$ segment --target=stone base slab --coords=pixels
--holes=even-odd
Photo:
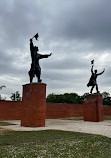
[[[42,83],[33,83],[29,84],[23,85],[23,98],[22,111],[21,122],[21,126],[30,127],[41,127],[45,126],[46,110],[46,84]]]
[[[103,117],[104,117],[103,113],[103,109],[102,96],[101,94],[91,94],[87,96],[83,104],[83,113],[84,121],[88,121],[97,122],[103,121]]]

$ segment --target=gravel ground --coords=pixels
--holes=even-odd
[[[8,122],[16,125],[1,126],[1,128],[10,129],[8,130],[23,131],[32,131],[45,130],[49,129],[47,130],[57,130],[70,131],[77,132],[88,133],[100,135],[106,136],[111,138],[111,120],[107,120],[100,122],[89,122],[81,120],[69,120],[53,119],[46,119],[46,126],[44,127],[26,127],[20,126],[21,121],[17,120],[10,120],[6,121],[6,120],[3,122]]]

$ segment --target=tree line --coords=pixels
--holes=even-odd
[[[49,94],[46,98],[46,102],[56,103],[60,103],[75,104],[82,104],[84,100],[89,93],[85,93],[82,95],[81,96],[76,93],[71,93],[57,94],[51,93],[53,94]],[[104,93],[100,93],[102,94],[103,104],[104,105],[106,105],[111,106],[111,98],[109,93],[107,92],[102,92]],[[12,101],[21,101],[22,99],[21,95],[20,95],[19,91],[14,92],[16,93],[11,93],[11,96],[10,97]],[[1,97],[1,94],[0,96],[0,100],[6,100],[6,98]]]
[[[81,96],[76,93],[71,93],[57,94],[51,93],[53,94],[49,94],[46,99],[46,102],[59,103],[75,104],[82,104],[85,98],[89,93],[86,93]],[[104,105],[108,105],[111,106],[111,98],[109,93],[107,92],[103,92],[102,95],[103,103]]]
[[[11,96],[10,97],[12,101],[21,101],[22,99],[21,95],[20,95],[19,91],[14,92],[16,93],[11,93]],[[4,99],[1,95],[0,93],[0,100],[6,100],[6,96]]]

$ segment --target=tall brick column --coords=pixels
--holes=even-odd
[[[21,122],[21,126],[32,127],[40,127],[45,126],[46,110],[46,84],[42,83],[33,83],[29,84],[23,85],[23,98],[22,111]]]
[[[83,111],[84,121],[88,121],[97,122],[103,121],[103,117],[104,117],[103,113],[103,109],[102,96],[101,94],[91,94],[87,96],[83,104]]]

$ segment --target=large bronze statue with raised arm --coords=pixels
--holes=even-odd
[[[45,55],[39,54],[38,51],[39,51],[38,47],[34,46],[33,43],[33,39],[35,36],[36,41],[37,40],[39,36],[37,32],[37,34],[31,39],[30,40],[30,49],[32,61],[30,71],[29,70],[30,83],[32,83],[33,79],[34,76],[35,78],[35,74],[38,79],[38,82],[41,82],[42,81],[40,77],[41,75],[41,69],[39,64],[39,60],[43,58],[49,58],[47,57],[51,56],[52,53]]]
[[[99,93],[97,81],[97,77],[103,73],[104,73],[105,69],[100,73],[97,73],[97,70],[93,70],[94,64],[94,60],[92,60],[91,63],[92,65],[91,70],[91,74],[92,74],[89,81],[87,85],[88,87],[91,86],[93,87],[91,88],[90,92],[92,95],[92,92],[95,86],[96,86],[96,90],[98,94]]]

